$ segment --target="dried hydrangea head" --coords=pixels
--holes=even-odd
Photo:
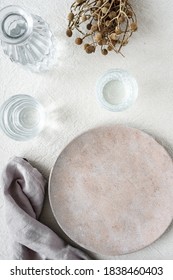
[[[121,48],[128,44],[129,39],[132,35],[138,28],[136,15],[129,1],[131,0],[77,0],[71,5],[70,12],[67,17],[69,22],[67,32],[66,30],[66,35],[71,38],[74,33],[73,30],[77,29],[78,35],[74,42],[78,45],[84,44],[84,50],[89,54],[94,53],[97,47],[100,47],[102,55],[106,55],[113,50],[117,53],[121,53]]]

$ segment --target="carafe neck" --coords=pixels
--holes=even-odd
[[[6,43],[11,44],[20,44],[27,40],[28,38],[31,34],[33,30],[33,19],[31,15],[23,9],[18,6],[14,6],[13,5],[5,7],[1,10],[0,11],[0,40]]]

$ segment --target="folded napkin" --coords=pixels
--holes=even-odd
[[[47,182],[46,181],[37,169],[33,168],[27,160],[21,158],[15,157],[7,165],[2,175],[2,184],[4,196],[6,221],[9,235],[10,249],[10,259],[17,259],[15,260],[24,259],[58,259],[65,260],[63,259],[77,260],[88,259],[85,253],[67,244],[50,229],[38,221],[38,218],[42,209]]]

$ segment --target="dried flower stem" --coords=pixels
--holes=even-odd
[[[82,36],[80,39],[79,37],[74,41],[78,44],[83,43],[85,39],[91,38],[91,41],[84,45],[84,48],[87,53],[95,52],[96,47],[100,46],[102,54],[106,55],[109,51],[113,50],[117,53],[121,53],[122,47],[128,44],[129,39],[132,35],[137,29],[137,20],[136,15],[133,9],[128,0],[76,0],[71,6],[70,10],[70,14],[68,16],[69,21],[67,33],[68,36],[71,37],[75,28]]]

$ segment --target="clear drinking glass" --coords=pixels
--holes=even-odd
[[[31,139],[35,137],[40,133],[44,126],[45,120],[45,111],[43,107],[36,99],[29,95],[14,95],[4,102],[0,109],[0,126],[4,133],[11,138],[18,141],[26,141]]]
[[[131,106],[133,105],[137,98],[138,94],[138,86],[135,78],[130,74],[126,71],[122,69],[109,69],[98,81],[96,87],[97,97],[100,104],[106,109],[115,112],[119,112],[127,109]]]
[[[38,72],[41,71],[46,71],[50,69],[54,62],[55,47],[54,46],[54,38],[48,24],[39,16],[30,14],[24,9],[18,6],[11,5],[4,8],[0,11],[0,38],[2,47],[5,54],[9,56],[12,61],[20,64],[29,68],[30,70]]]

